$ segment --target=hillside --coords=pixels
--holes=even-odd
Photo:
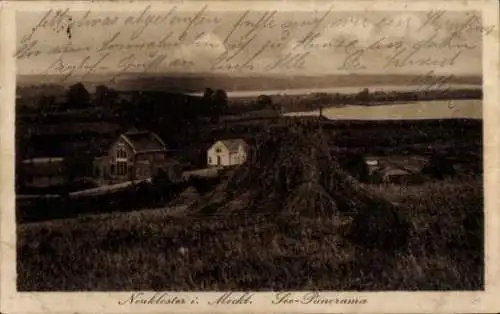
[[[238,169],[212,193],[205,195],[183,215],[171,215],[167,209],[78,218],[70,220],[20,225],[18,229],[18,291],[179,290],[341,290],[450,290],[481,289],[483,284],[481,255],[483,206],[481,179],[435,182],[416,187],[368,188],[346,174],[329,151],[320,131],[312,123],[271,130],[257,137],[255,152],[247,165]]]

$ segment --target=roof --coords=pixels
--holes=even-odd
[[[153,165],[156,168],[160,168],[176,166],[181,166],[181,163],[178,161],[172,158],[170,158],[165,160],[159,161],[155,161]]]
[[[410,175],[414,174],[410,171],[403,169],[386,169],[388,170],[384,171],[384,176],[393,176],[406,175]]]
[[[377,168],[382,168],[385,172],[393,169],[400,169],[412,173],[419,173],[428,161],[428,157],[413,155],[411,156],[371,156],[365,157],[365,161],[368,166],[371,167],[377,166]],[[378,161],[377,165],[373,164],[374,160]]]
[[[152,132],[148,131],[144,131],[133,129],[121,135],[121,138],[125,140],[132,148],[136,154],[139,153],[149,152],[156,151],[166,151],[166,146],[159,136]]]
[[[220,142],[227,148],[229,152],[237,152],[239,148],[241,145],[246,146],[246,142],[242,139],[227,139],[225,140],[221,140]]]
[[[64,161],[65,160],[61,157],[34,157],[36,158],[27,159],[23,160],[22,163],[27,164],[36,164],[55,163],[60,163]]]
[[[365,160],[366,164],[370,166],[378,165],[379,164],[378,160],[373,160],[369,159],[371,160]]]
[[[22,172],[27,175],[36,176],[60,176],[64,174],[65,167],[62,162],[52,162],[50,163],[37,163],[33,164],[29,163],[24,163],[22,166]]]

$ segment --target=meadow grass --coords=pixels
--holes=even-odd
[[[97,215],[64,220],[19,225],[17,249],[18,290],[23,291],[106,291],[141,290],[283,290],[303,290],[307,289],[330,290],[475,290],[483,288],[483,199],[482,182],[478,179],[462,180],[450,179],[416,186],[374,185],[367,187],[379,191],[392,201],[400,204],[415,228],[407,250],[392,254],[364,249],[345,240],[334,217],[315,219],[302,218],[294,231],[281,226],[268,216],[250,215],[235,215],[195,218],[188,215],[174,217],[165,209]],[[180,252],[180,248],[187,249],[185,253]]]

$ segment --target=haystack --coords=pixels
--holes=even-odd
[[[368,247],[391,250],[404,246],[411,227],[401,215],[401,210],[382,197],[366,190],[357,181],[341,168],[335,157],[330,152],[329,144],[323,133],[316,125],[306,124],[295,124],[268,130],[256,138],[256,144],[247,163],[235,171],[204,203],[199,210],[210,212],[234,210],[234,206],[227,206],[238,202],[237,210],[260,211],[272,214],[278,224],[285,224],[285,228],[296,226],[301,219],[330,220],[348,216],[352,222],[347,230],[338,230],[355,243]]]

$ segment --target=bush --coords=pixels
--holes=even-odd
[[[431,157],[426,165],[422,170],[422,174],[428,175],[433,178],[441,180],[456,174],[456,172],[453,165],[453,161],[447,156],[441,153],[434,153]]]

